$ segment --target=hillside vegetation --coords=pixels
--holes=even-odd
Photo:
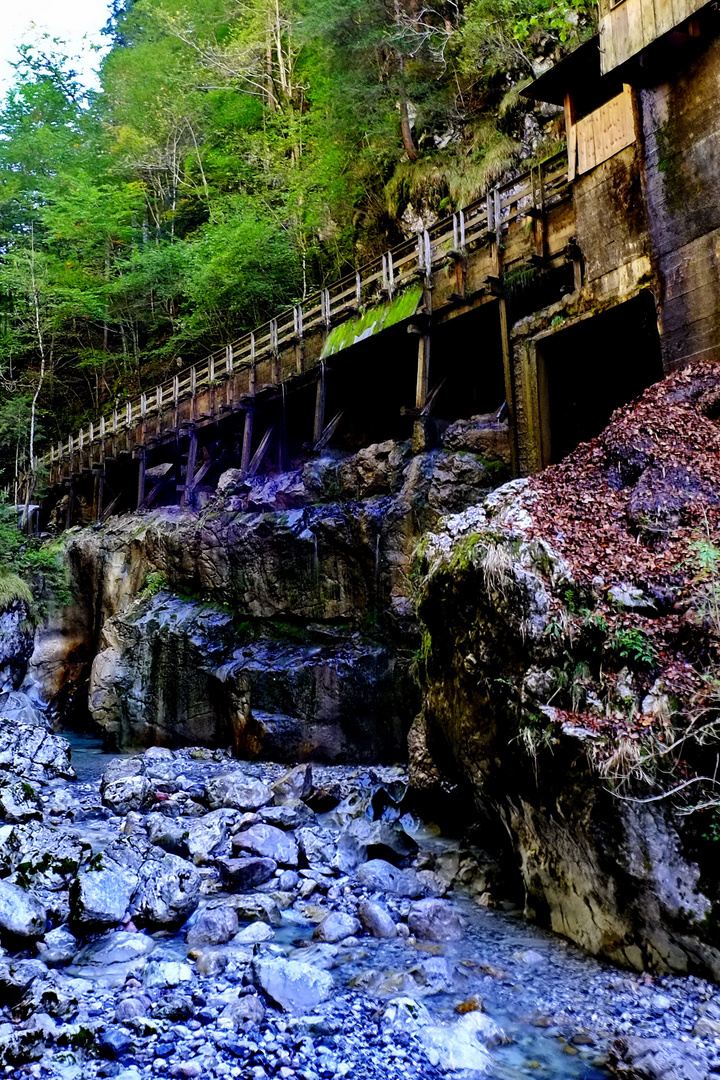
[[[586,0],[441,0],[435,7],[397,0],[114,0],[99,93],[85,91],[58,42],[20,50],[14,85],[0,111],[0,483],[9,484],[26,470],[32,453],[115,401],[147,388],[412,231],[477,196],[489,183],[523,159],[542,157],[559,144],[558,110],[531,114],[518,96],[521,85],[592,30],[593,6]]]

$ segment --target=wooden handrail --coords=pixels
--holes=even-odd
[[[567,184],[567,155],[563,152],[548,159],[532,170],[495,188],[454,214],[439,220],[422,233],[403,242],[327,287],[309,296],[303,304],[293,306],[241,338],[211,353],[208,357],[132,401],[93,422],[65,442],[60,441],[42,460],[45,465],[53,465],[74,454],[74,449],[104,439],[107,431],[117,432],[119,415],[124,415],[124,425],[130,426],[152,412],[161,412],[166,403],[188,395],[194,397],[199,387],[207,387],[267,361],[297,340],[320,328],[326,329],[338,316],[355,311],[364,294],[369,296],[378,285],[390,294],[419,276],[428,278],[451,251],[465,251],[486,240],[490,230],[498,237],[515,221],[534,208],[537,183],[541,184],[544,206],[551,206],[563,197]]]

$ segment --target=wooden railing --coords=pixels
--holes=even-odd
[[[251,393],[256,384],[255,374],[260,364],[265,364],[285,348],[318,331],[323,332],[355,313],[363,304],[379,296],[390,297],[411,282],[430,278],[452,252],[462,255],[491,240],[499,243],[514,221],[551,206],[563,198],[567,190],[567,156],[562,152],[521,176],[489,191],[486,195],[358,269],[355,273],[310,296],[304,303],[291,308],[236,341],[147,392],[104,415],[64,441],[52,446],[42,463],[51,467],[93,444],[135,426],[181,400],[230,379],[241,370],[249,371],[248,385]]]

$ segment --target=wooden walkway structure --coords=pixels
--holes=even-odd
[[[191,367],[106,414],[54,446],[43,460],[56,502],[60,487],[71,490],[65,524],[73,522],[73,482],[82,475],[95,474],[92,518],[103,521],[117,508],[150,506],[172,482],[182,505],[187,504],[213,462],[198,457],[198,432],[236,413],[245,413],[240,460],[233,462],[249,475],[258,471],[276,433],[269,427],[261,434],[253,428],[255,405],[268,395],[287,394],[310,379],[316,382],[314,415],[308,421],[308,439],[316,447],[327,444],[340,417],[327,424],[325,415],[326,343],[333,328],[401,295],[408,287],[422,288],[415,404],[418,419],[428,406],[430,326],[490,302],[498,304],[505,352],[508,348],[508,329],[503,297],[503,278],[526,267],[555,265],[572,260],[573,209],[565,152],[503,185],[368,264]],[[153,448],[181,437],[187,440],[183,466],[146,476],[146,455]],[[128,455],[138,462],[134,499],[107,487],[106,463]],[[505,357],[508,406],[512,407],[509,358]]]

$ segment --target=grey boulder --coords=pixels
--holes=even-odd
[[[394,938],[397,934],[397,929],[395,923],[385,908],[379,903],[367,900],[362,902],[358,910],[359,917],[366,931],[374,937],[381,939],[387,939]]]
[[[44,933],[47,921],[47,911],[41,903],[23,889],[5,880],[0,880],[0,933],[21,938],[38,938]]]
[[[222,905],[215,907],[208,907],[199,913],[187,936],[187,941],[189,946],[223,944],[230,940],[238,931],[239,926],[237,913],[231,905]]]
[[[222,807],[246,811],[254,811],[272,802],[272,792],[264,783],[238,770],[220,773],[208,780],[206,784],[206,798],[211,811]]]
[[[253,826],[237,835],[233,841],[233,848],[249,851],[261,857],[273,859],[278,865],[293,868],[297,867],[299,855],[297,843],[293,836],[273,826],[262,823]]]
[[[438,899],[428,899],[420,901],[412,906],[408,916],[408,926],[411,933],[421,940],[437,942],[446,942],[459,940],[463,934],[461,922],[453,907],[446,901]]]
[[[369,890],[388,893],[413,899],[421,897],[424,892],[424,887],[414,872],[410,870],[402,870],[382,859],[373,859],[361,866],[356,874],[357,880]]]
[[[254,968],[257,981],[268,997],[285,1011],[298,1014],[311,1012],[332,993],[334,982],[332,975],[327,971],[315,967],[309,964],[277,957],[265,957],[255,961]]]
[[[333,944],[355,935],[361,930],[361,924],[354,916],[340,911],[333,911],[322,920],[316,928],[313,936],[320,941]]]

